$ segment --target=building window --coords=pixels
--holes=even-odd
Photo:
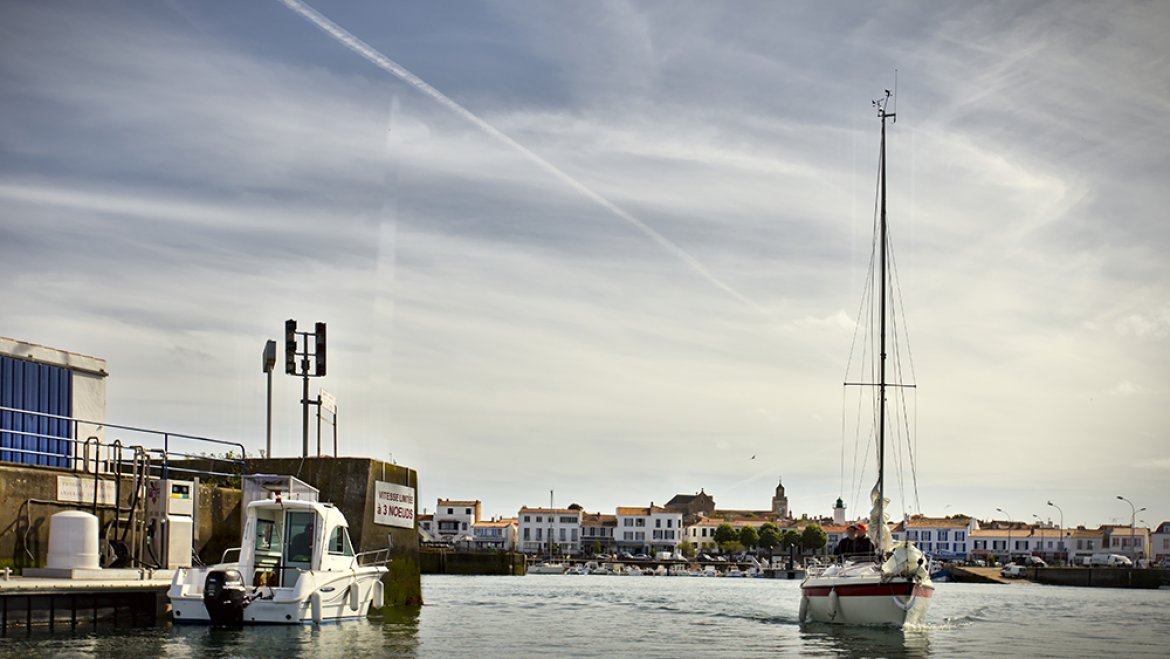
[[[447,514],[453,514],[453,508],[448,508],[447,510]]]
[[[571,529],[571,541],[575,543],[578,539],[578,532],[576,528]]]
[[[672,528],[673,520],[671,519],[667,519],[667,528]]]
[[[530,540],[530,529],[527,527],[524,528],[523,539],[526,541]]]
[[[662,523],[662,519],[660,518],[656,518],[655,521],[655,527],[657,528],[661,528]]]
[[[645,518],[640,517],[635,519],[635,526],[640,527],[644,527],[646,522]]]
[[[526,515],[525,515],[523,519],[523,521],[527,523],[531,522],[530,516]]]
[[[566,539],[566,529],[562,527],[562,528],[559,529],[559,540],[563,543]]]
[[[542,541],[542,528],[538,527],[536,529],[536,540],[538,541]]]
[[[471,510],[472,509],[468,508],[466,509],[465,510],[465,514],[470,515],[471,515]]]

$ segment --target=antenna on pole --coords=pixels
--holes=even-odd
[[[896,109],[898,97],[897,87],[897,83],[898,77],[897,75],[898,71],[896,67],[894,70],[894,91],[893,95],[894,101],[894,113],[889,116],[894,117],[893,123],[896,123]]]

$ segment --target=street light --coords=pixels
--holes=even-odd
[[[276,341],[272,340],[267,340],[263,353],[262,366],[263,371],[267,376],[267,402],[266,425],[266,458],[272,458],[272,375],[276,360]]]
[[[1137,510],[1133,502],[1118,494],[1115,498],[1127,502],[1131,507],[1131,551],[1134,553],[1135,564],[1137,560],[1135,522],[1136,524],[1136,512],[1141,512],[1146,510],[1145,506]]]
[[[995,508],[998,512],[1002,513],[1008,517],[1008,525],[1009,523],[1008,531],[1007,546],[1009,563],[1012,562],[1011,532],[1012,530],[1012,518],[1011,514],[1001,508]]]
[[[1063,510],[1050,500],[1046,502],[1048,506],[1054,507],[1059,511],[1060,515],[1061,550],[1064,554],[1066,567],[1069,563],[1069,558],[1065,544],[1065,531],[1063,519]]]

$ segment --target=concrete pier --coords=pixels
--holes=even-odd
[[[34,630],[57,631],[74,631],[80,629],[95,629],[104,625],[121,626],[154,624],[166,616],[168,609],[166,593],[171,581],[171,572],[142,572],[140,579],[101,579],[38,578],[18,576],[0,577],[0,636],[10,636],[14,634],[31,634]]]

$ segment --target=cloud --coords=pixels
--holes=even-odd
[[[878,134],[867,104],[899,66],[899,122],[890,127],[890,208],[897,269],[914,348],[922,498],[979,515],[989,487],[1025,507],[1044,489],[1099,517],[1110,510],[1070,481],[1130,486],[1153,499],[1161,481],[1131,474],[1128,456],[1157,450],[1169,409],[1160,397],[1169,367],[1165,226],[1169,89],[1157,55],[1167,10],[1159,5],[1069,7],[1058,16],[1042,7],[948,6],[849,13],[812,6],[761,6],[734,12],[706,3],[669,6],[613,3],[592,7],[469,5],[452,14],[424,5],[330,6],[330,18],[555,168],[652,228],[765,313],[739,303],[654,241],[514,148],[359,58],[274,2],[227,13],[212,5],[76,7],[66,13],[44,3],[0,8],[0,266],[11,310],[3,333],[110,358],[110,419],[261,442],[263,390],[255,355],[286,318],[330,323],[332,373],[323,384],[342,401],[342,451],[395,458],[423,469],[423,494],[481,497],[497,515],[544,496],[545,488],[595,509],[705,488],[724,506],[767,506],[773,473],[782,474],[797,510],[826,513],[840,485],[841,378],[870,252]],[[276,448],[290,454],[300,446],[296,382],[279,378]],[[1044,474],[1001,457],[1023,444],[1053,456]],[[1097,452],[1102,436],[1119,448],[1118,457]],[[1084,391],[1115,392],[1086,403]]]

